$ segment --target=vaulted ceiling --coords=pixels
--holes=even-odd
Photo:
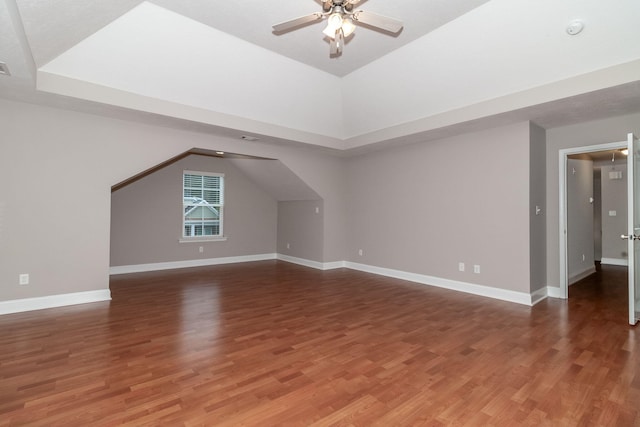
[[[365,0],[357,7],[399,19],[406,25],[400,35],[392,36],[359,26],[340,57],[332,59],[319,22],[281,35],[274,34],[270,25],[321,10],[318,0],[246,0],[237,2],[166,0],[59,0],[52,2],[33,0],[0,0],[0,62],[6,63],[12,75],[0,77],[0,92],[4,97],[150,121],[227,136],[254,135],[265,141],[312,145],[339,150],[356,151],[370,147],[428,139],[520,120],[532,120],[545,128],[640,111],[640,24],[640,1],[625,0]],[[574,19],[584,22],[584,31],[570,36],[565,29]]]

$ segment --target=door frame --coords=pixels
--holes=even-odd
[[[615,150],[620,149],[627,148],[627,140],[622,141],[570,148],[559,149],[559,249],[560,281],[559,298],[568,299],[568,245],[567,224],[568,220],[567,215],[567,161],[569,155],[584,154],[601,151]]]
[[[640,268],[638,260],[639,250],[637,243],[636,233],[638,222],[638,207],[636,194],[638,190],[638,163],[639,159],[638,144],[639,140],[634,133],[628,133],[627,139],[629,154],[627,160],[627,195],[628,207],[627,211],[628,219],[627,229],[626,233],[629,233],[635,237],[628,238],[628,255],[629,265],[628,276],[629,318],[629,324],[633,326],[638,323],[638,297],[637,295],[640,281],[638,268]]]

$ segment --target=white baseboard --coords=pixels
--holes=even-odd
[[[596,272],[595,266],[590,266],[585,270],[581,272],[577,273],[572,276],[568,278],[568,284],[571,285],[587,277]]]
[[[294,257],[282,254],[277,254],[277,259],[283,261],[305,266],[321,270],[329,270],[334,269],[341,268],[345,267],[345,261],[330,262],[326,263],[304,259],[302,258]]]
[[[555,287],[551,286],[547,286],[547,289],[546,287],[548,297],[552,298],[565,299],[566,299],[566,297],[559,286]]]
[[[530,294],[441,278],[363,264],[344,261],[329,262],[325,263],[275,253],[267,254],[160,263],[110,267],[111,275],[213,265],[277,259],[321,270],[328,270],[346,267],[351,269],[423,284],[467,293],[531,306],[543,300],[548,296],[556,298],[562,298],[559,288],[551,287],[542,288]],[[112,300],[109,289],[39,297],[5,301],[0,301],[0,315],[79,304]]]
[[[109,274],[113,275],[144,272],[195,267],[216,265],[267,260],[272,260],[277,259],[277,254],[272,253],[263,254],[240,256],[203,259],[180,261],[157,263],[117,266],[110,267]]]
[[[345,267],[357,270],[418,283],[472,294],[526,305],[530,306],[541,300],[538,291],[534,294],[512,291],[464,282],[457,281],[419,274],[362,264],[349,262],[345,262]]]
[[[52,308],[80,304],[95,302],[107,301],[111,300],[111,296],[109,288],[104,290],[98,290],[72,293],[22,299],[4,301],[0,301],[0,315],[36,310]]]
[[[537,290],[530,294],[531,302],[530,306],[531,304],[532,306],[542,301],[548,297],[548,291],[546,287]]]
[[[611,265],[622,266],[628,266],[628,259],[624,258],[625,259],[611,258],[604,258],[604,256],[601,260],[601,264]]]

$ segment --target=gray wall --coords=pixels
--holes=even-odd
[[[111,210],[111,266],[143,264],[257,254],[275,253],[276,243],[277,202],[250,180],[229,161],[214,157],[191,155],[140,179],[112,193]],[[227,241],[180,243],[182,222],[182,174],[184,170],[225,173],[224,235]],[[201,246],[204,252],[198,251]]]
[[[628,234],[627,225],[627,168],[626,164],[617,164],[614,166],[610,165],[601,167],[602,179],[601,183],[602,195],[602,257],[604,261],[611,260],[617,260],[619,264],[626,262],[628,258],[628,250],[627,241],[621,239],[620,234]],[[619,180],[613,180],[609,179],[609,172],[614,170],[618,171],[622,171],[623,179]],[[616,216],[610,216],[609,211],[616,211]]]
[[[530,197],[529,206],[530,228],[529,232],[530,246],[530,291],[532,292],[546,287],[546,213],[544,208],[546,201],[546,133],[544,129],[534,124],[530,124],[530,141],[529,184]]]
[[[323,228],[323,220],[324,212],[322,200],[311,200],[309,201],[282,201],[278,203],[278,223],[277,227],[278,233],[277,251],[281,254],[309,260],[321,262],[323,259],[323,243],[324,239]]]
[[[529,293],[530,289],[530,243],[529,239],[530,197],[529,181],[530,169],[530,127],[529,122],[372,153],[348,160],[348,261]],[[466,263],[466,272],[458,272],[458,262]],[[473,274],[473,264],[481,265],[481,274]],[[358,255],[359,248],[363,250],[363,256]]]
[[[601,171],[599,167],[595,166],[594,169],[594,178],[593,182],[594,202],[593,206],[594,218],[594,225],[593,229],[594,237],[594,261],[601,261],[602,255],[602,212]]]
[[[569,158],[567,164],[567,263],[569,283],[573,283],[578,279],[584,277],[585,273],[594,271],[594,239],[593,228],[594,218],[591,200],[593,196],[593,161],[584,159],[577,159]]]
[[[108,289],[110,248],[111,187],[166,160],[196,147],[278,159],[312,188],[324,201],[323,261],[343,260],[345,226],[343,185],[345,159],[307,148],[249,142],[230,138],[220,138],[205,134],[137,123],[29,104],[0,100],[0,125],[4,131],[0,148],[0,301],[86,291]],[[26,286],[18,286],[18,275],[29,272],[32,282]]]
[[[535,174],[534,132],[527,122],[345,159],[306,147],[256,143],[50,108],[0,100],[0,122],[3,132],[0,155],[0,301],[108,288],[111,186],[183,152],[195,147],[278,159],[322,198],[322,262],[345,260],[524,292],[534,289],[535,228],[530,221],[535,190],[530,183]],[[559,285],[558,192],[558,149],[625,140],[628,132],[640,133],[640,114],[547,130],[546,160],[546,249],[547,285]],[[18,274],[30,273],[32,282],[27,286],[18,286]],[[467,263],[466,272],[457,272],[457,262]],[[472,273],[472,264],[482,265],[479,276]]]
[[[560,282],[559,251],[559,149],[585,146],[622,141],[626,141],[629,131],[640,135],[640,114],[633,114],[561,127],[547,130],[547,244],[547,286],[559,287]]]

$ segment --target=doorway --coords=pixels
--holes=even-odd
[[[624,220],[626,213],[619,208],[609,209],[609,204],[601,206],[603,225],[603,240],[598,242],[597,230],[594,224],[593,206],[596,202],[594,195],[593,180],[594,164],[600,167],[600,176],[601,182],[613,180],[626,183],[626,175],[623,171],[626,160],[620,151],[628,146],[626,141],[559,150],[560,169],[560,279],[560,298],[568,298],[569,285],[595,272],[595,265],[597,249],[596,245],[600,244],[601,260],[614,265],[623,265],[626,254],[621,252],[614,241],[616,236],[608,226],[612,219]],[[586,169],[590,174],[590,185],[585,185],[585,177],[581,178],[582,182],[577,201],[574,192],[576,188],[572,187],[572,181],[577,179],[581,168],[583,175]],[[576,209],[581,209],[585,215],[576,215]],[[621,196],[626,200],[626,192]],[[614,161],[617,155],[619,162]],[[607,256],[611,254],[619,254],[615,256]],[[612,163],[607,165],[607,160]]]

